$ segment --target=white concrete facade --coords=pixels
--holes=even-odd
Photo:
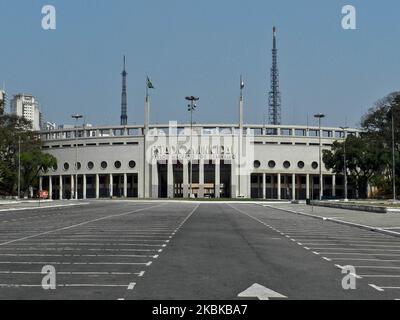
[[[44,150],[57,158],[58,166],[42,175],[42,186],[55,199],[73,197],[74,186],[78,188],[79,198],[106,198],[110,197],[133,198],[183,198],[194,197],[280,199],[296,200],[319,198],[319,148],[329,149],[334,141],[343,139],[343,132],[338,128],[323,128],[299,126],[276,126],[244,125],[242,132],[239,125],[194,125],[192,135],[189,126],[173,124],[150,126],[146,136],[144,126],[77,128],[77,151],[78,170],[75,169],[75,129],[52,130],[40,133]],[[335,175],[322,166],[324,197],[341,197],[343,193],[342,177]],[[358,134],[358,130],[350,130],[348,134]],[[319,133],[321,137],[321,147],[319,143]]]

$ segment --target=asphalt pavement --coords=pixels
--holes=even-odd
[[[169,202],[94,201],[90,202],[78,202],[71,206],[0,212],[0,299],[125,299],[242,300],[262,298],[280,299],[400,299],[400,238],[283,211],[281,205],[274,207],[264,207],[258,204]],[[48,273],[49,267],[55,270],[55,289],[45,289]],[[343,286],[345,276],[355,282],[355,288],[346,290]],[[354,274],[342,273],[346,266],[354,266]]]

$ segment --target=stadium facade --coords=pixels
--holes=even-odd
[[[58,161],[57,167],[44,172],[40,178],[40,190],[49,190],[49,197],[53,199],[74,199],[77,193],[79,199],[116,197],[127,198],[242,198],[302,200],[307,199],[318,199],[321,173],[323,193],[324,197],[344,197],[344,180],[342,175],[337,175],[327,170],[324,165],[320,168],[320,150],[330,149],[334,141],[343,139],[345,135],[359,135],[356,129],[348,129],[346,133],[340,128],[298,126],[248,125],[239,124],[233,125],[224,124],[210,125],[179,125],[175,121],[165,125],[121,126],[99,127],[84,127],[44,131],[40,133],[44,151],[56,157]]]

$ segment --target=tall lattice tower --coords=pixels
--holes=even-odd
[[[121,106],[121,125],[127,125],[127,119],[128,121],[127,112],[127,100],[126,81],[127,74],[126,70],[125,55],[123,58],[123,70],[121,74],[122,74],[122,87]]]
[[[269,93],[269,123],[273,125],[281,125],[281,94],[279,90],[279,73],[277,61],[278,52],[277,47],[276,27],[274,25],[273,30],[273,43],[272,56],[271,79],[271,90]]]

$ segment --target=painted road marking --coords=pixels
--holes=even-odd
[[[69,207],[74,206],[79,206],[88,205],[91,203],[77,203],[79,204],[74,204],[58,205],[48,206],[36,207],[32,207],[14,208],[0,209],[0,212],[7,212],[14,211],[12,212],[18,211],[35,210],[53,208]]]
[[[157,245],[149,244],[145,244],[137,243],[139,244],[131,243],[133,244],[119,243],[70,243],[55,243],[52,242],[48,243],[37,243],[34,245],[38,246],[57,245],[63,245],[82,246],[135,246],[154,247],[165,247],[166,245],[167,244]],[[12,244],[12,246],[23,246],[27,244],[25,244]]]
[[[126,285],[105,284],[104,284],[58,284],[57,287],[126,287]],[[42,287],[42,285],[19,284],[0,284],[0,287],[5,288],[20,288],[29,287],[33,288],[38,287]]]
[[[353,266],[356,268],[374,269],[400,269],[400,267],[390,266]]]
[[[133,282],[129,284],[127,290],[133,290],[136,284],[136,283]]]
[[[377,286],[373,284],[370,284],[368,285],[378,291],[382,292],[385,290],[383,289],[382,288]]]
[[[36,264],[43,265],[94,265],[143,265],[150,266],[152,262],[150,261],[146,263],[123,262],[42,262],[22,261],[0,261],[0,264],[13,264],[34,265],[38,265]]]
[[[67,230],[81,226],[86,225],[90,223],[106,220],[107,219],[119,217],[147,210],[154,208],[160,207],[165,205],[166,204],[162,204],[154,206],[153,206],[132,211],[114,215],[110,215],[90,220],[85,221],[80,223],[52,230],[40,233],[33,235],[20,238],[9,241],[2,243],[0,243],[0,246],[2,246],[20,241],[39,237],[40,236],[49,234],[65,230]]]
[[[256,283],[244,291],[238,294],[238,297],[249,298],[257,298],[260,300],[270,300],[270,298],[280,299],[284,299],[288,297],[283,295],[265,287]]]
[[[368,275],[360,274],[361,277],[368,278],[400,278],[400,275]]]
[[[354,252],[348,253],[337,253],[331,252],[333,253],[322,253],[320,254],[329,255],[358,255],[375,256],[400,256],[400,254],[387,254],[389,253],[384,254],[374,253],[352,253]]]
[[[13,257],[130,257],[151,258],[158,258],[158,255],[133,255],[113,254],[109,255],[103,254],[55,254],[0,254],[0,256]]]
[[[89,272],[69,271],[60,271],[56,273],[58,274],[56,275],[138,275],[136,276],[141,277],[143,276],[145,272],[143,271],[137,273],[125,272],[97,272],[93,271]],[[30,271],[0,271],[0,274],[38,274],[42,275],[43,273],[42,272]]]
[[[162,249],[148,249],[128,248],[114,248],[110,249],[106,248],[84,248],[86,249],[78,248],[47,248],[49,247],[43,248],[32,247],[22,248],[17,248],[13,247],[9,248],[5,247],[1,247],[3,248],[0,248],[0,252],[9,250],[14,252],[15,251],[69,251],[85,251],[104,252],[102,251],[109,252],[123,252],[127,251],[150,252],[162,252]]]
[[[124,240],[102,239],[83,239],[81,240],[88,242],[86,243],[99,242],[105,241],[104,242],[108,243],[111,241],[115,241],[113,242],[117,244],[121,243],[140,242],[165,242],[167,243],[171,240],[159,239],[142,239],[128,240],[122,239]],[[79,239],[67,239],[63,238],[55,239],[47,239],[43,238],[45,239],[35,239],[29,242],[34,245],[44,243],[44,244],[49,243],[61,243],[58,241],[71,241],[71,240],[75,241],[79,241]],[[46,242],[50,240],[51,242]],[[58,240],[55,242],[53,241]]]
[[[310,249],[317,250],[335,250],[352,251],[369,251],[386,252],[400,252],[400,250],[392,249],[383,249],[365,248],[367,249],[359,248],[312,248]]]
[[[387,260],[375,259],[371,259],[355,258],[350,258],[352,257],[344,258],[339,258],[333,257],[330,259],[335,260],[342,260],[349,261],[347,260],[358,261],[369,261],[386,262],[400,262],[400,260]]]

